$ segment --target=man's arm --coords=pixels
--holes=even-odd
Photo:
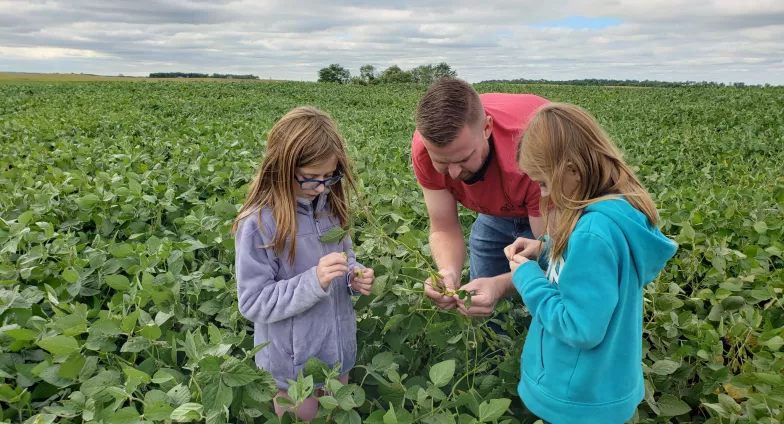
[[[537,239],[543,235],[545,231],[545,226],[544,219],[540,216],[535,217],[533,216],[529,216],[529,224],[533,233],[535,239]]]
[[[430,220],[430,245],[432,254],[440,273],[444,277],[440,282],[445,286],[455,290],[459,285],[466,254],[465,243],[462,229],[457,210],[457,202],[448,190],[431,190],[423,188],[424,196]],[[435,282],[428,278],[425,284],[425,295],[432,299],[435,304],[444,309],[450,309],[456,306],[455,298],[448,296],[442,296],[439,291],[431,286]]]
[[[465,242],[462,226],[458,215],[457,202],[448,190],[429,190],[423,188],[424,197],[430,220],[430,246],[433,257],[439,269],[447,269],[455,271],[459,274],[462,270],[465,262],[466,253]]]

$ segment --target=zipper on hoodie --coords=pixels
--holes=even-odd
[[[341,365],[343,369],[343,351],[342,340],[340,332],[340,327],[337,317],[339,309],[337,304],[338,300],[333,298],[335,302],[335,312],[334,317],[337,341],[338,353],[339,357],[338,360]],[[323,235],[319,224],[319,220],[317,216],[318,206],[320,206],[323,200],[320,197],[315,208],[311,202],[313,218],[321,247],[324,257],[328,254],[327,250],[323,242],[321,242],[321,238]],[[330,290],[334,292],[331,283],[330,285]],[[331,292],[329,297],[332,297]]]

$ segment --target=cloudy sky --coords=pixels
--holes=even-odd
[[[591,78],[682,80],[784,84],[784,0],[486,0],[386,1],[364,0],[323,1],[315,0],[102,0],[0,0],[0,71],[118,74],[145,76],[151,72],[172,71],[234,73],[251,73],[266,79],[316,80],[318,68],[338,62],[357,75],[362,64],[371,63],[381,70],[395,63],[404,69],[423,64],[447,61],[461,77],[475,83],[484,79],[529,78],[562,79]]]

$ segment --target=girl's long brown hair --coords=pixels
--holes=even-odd
[[[296,213],[297,203],[295,193],[295,168],[317,165],[333,156],[337,158],[338,163],[336,173],[341,173],[345,176],[336,184],[331,187],[328,199],[328,210],[337,217],[342,227],[347,225],[349,217],[349,193],[345,188],[344,181],[356,192],[356,187],[351,172],[350,162],[346,153],[345,144],[334,122],[328,114],[314,107],[298,107],[288,112],[274,125],[269,134],[265,154],[260,168],[250,185],[247,197],[232,227],[232,233],[236,234],[240,221],[255,212],[259,221],[259,229],[263,231],[261,223],[261,208],[267,207],[271,208],[275,223],[275,235],[270,244],[278,256],[282,255],[288,238],[290,237],[289,260],[292,264],[296,253],[297,218]]]
[[[533,178],[545,180],[550,190],[549,196],[541,196],[541,207],[545,221],[546,232],[553,239],[550,254],[551,259],[560,258],[566,250],[569,238],[584,208],[599,201],[623,197],[634,207],[646,215],[651,225],[657,225],[659,218],[657,208],[650,195],[624,160],[620,151],[594,118],[588,112],[576,105],[561,103],[549,103],[539,108],[522,136],[518,152],[518,163],[521,169]],[[573,193],[565,193],[563,187],[563,176],[567,175],[569,164],[576,170],[580,178],[579,185]],[[557,213],[556,223],[551,222],[551,205]]]

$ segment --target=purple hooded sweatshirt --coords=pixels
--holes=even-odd
[[[350,271],[356,266],[365,269],[356,261],[349,235],[337,243],[321,243],[320,237],[339,223],[338,219],[329,213],[327,205],[328,192],[324,191],[314,202],[297,197],[297,224],[295,261],[291,265],[288,256],[290,236],[282,255],[278,256],[272,247],[263,248],[274,239],[276,227],[271,208],[261,208],[261,230],[257,211],[241,221],[235,239],[236,257],[235,261],[239,309],[243,316],[254,323],[254,345],[270,342],[268,346],[261,349],[256,356],[256,365],[272,374],[279,388],[285,391],[289,386],[287,379],[295,380],[309,358],[314,357],[333,367],[340,362],[342,375],[351,370],[355,364],[357,346],[356,339],[357,323],[351,297],[355,293],[350,287],[350,273],[333,280],[327,290],[322,289],[317,277],[316,270],[320,258],[332,252],[346,252]]]

